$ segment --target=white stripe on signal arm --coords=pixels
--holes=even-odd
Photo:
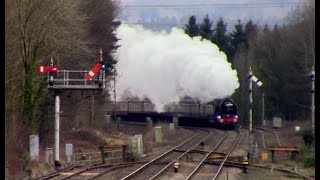
[[[40,72],[43,72],[43,66],[40,66]]]
[[[94,74],[91,70],[88,74],[91,76],[94,76]]]

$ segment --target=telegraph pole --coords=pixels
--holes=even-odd
[[[250,66],[249,68],[249,74],[248,72],[249,80],[249,145],[250,143],[250,135],[252,132],[252,106],[253,102],[252,93],[252,76],[253,76],[252,72],[252,68]]]
[[[248,146],[249,144],[248,153],[248,160],[250,160],[250,156],[251,142],[251,138],[250,138],[252,130],[252,105],[253,101],[252,96],[252,69],[253,68],[249,67],[249,71],[248,75],[249,81],[249,130],[248,135],[249,141]]]
[[[117,103],[116,98],[116,76],[117,72],[116,74],[116,69],[114,69],[114,78],[113,76],[114,84],[114,117],[115,119],[114,120],[117,124],[117,128],[118,126],[118,125],[116,114],[117,108],[116,107]]]
[[[312,129],[312,134],[314,134],[314,124],[315,118],[314,113],[315,109],[314,102],[314,97],[315,85],[314,80],[315,82],[315,70],[313,65],[312,67],[310,76],[312,83],[311,91],[312,97],[311,109]]]
[[[249,138],[249,147],[248,160],[250,156],[249,157],[251,146],[251,139],[250,137],[252,133],[252,110],[253,106],[252,89],[253,89],[252,86],[252,82],[254,82],[257,86],[261,87],[263,83],[255,76],[253,75],[252,71],[252,67],[249,67],[248,77],[249,81],[249,136],[248,134]]]
[[[263,91],[262,93],[262,105],[261,103],[262,108],[261,106],[262,110],[260,111],[262,111],[261,116],[262,126],[264,126],[264,97],[265,95]]]

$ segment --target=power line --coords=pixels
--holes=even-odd
[[[123,22],[122,24],[132,25],[136,25],[151,26],[161,26],[159,27],[163,26],[174,27],[172,26],[176,27],[180,27],[181,29],[181,27],[186,25],[188,23],[183,24],[175,23],[153,23],[137,22]],[[262,28],[266,25],[258,25],[256,24],[257,27]]]
[[[139,25],[152,26],[183,26],[186,24],[182,24],[168,23],[148,23],[140,22],[142,23],[136,22],[128,22],[126,23],[127,22],[121,24],[135,25]]]
[[[172,4],[154,5],[150,4],[142,5],[124,5],[120,7],[127,8],[208,8],[212,7],[227,8],[254,8],[261,7],[265,8],[272,7],[281,7],[290,6],[305,5],[308,3],[240,3],[216,3],[212,4]]]

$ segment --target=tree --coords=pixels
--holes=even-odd
[[[46,92],[46,75],[36,74],[35,67],[39,65],[46,65],[50,58],[53,57],[56,63],[67,64],[74,58],[84,56],[90,51],[80,37],[80,31],[83,27],[81,21],[83,17],[79,13],[77,7],[80,1],[72,2],[60,0],[55,1],[39,0],[34,0],[30,1],[22,0],[12,1],[6,0],[5,36],[6,42],[5,54],[6,76],[5,89],[6,97],[5,101],[6,107],[6,128],[5,132],[6,140],[6,155],[9,160],[9,168],[17,159],[17,154],[21,162],[25,164],[28,162],[24,158],[27,152],[28,142],[28,135],[31,133],[38,133],[38,122],[46,119],[39,119],[40,109],[38,105],[46,100],[43,98]],[[10,168],[11,173],[16,170]],[[19,175],[19,171],[13,172]],[[10,157],[7,156],[9,151]],[[62,61],[58,61],[60,57]]]
[[[268,24],[265,24],[264,27],[263,32],[266,33],[270,32],[270,30]]]
[[[265,102],[265,112],[266,118],[271,118],[274,116],[279,116],[287,120],[305,119],[306,117],[310,116],[309,107],[311,99],[308,95],[311,87],[308,75],[314,62],[314,15],[314,6],[311,5],[300,8],[298,12],[294,13],[294,18],[285,25],[281,26],[275,25],[273,29],[266,31],[266,29],[257,31],[255,36],[248,39],[248,48],[241,48],[237,55],[237,60],[235,66],[239,75],[239,79],[243,84],[246,77],[248,65],[252,66],[254,70],[254,74],[264,82],[263,89],[266,95]],[[258,99],[253,104],[254,119],[259,119],[259,100],[261,95],[258,91],[254,91],[254,99]],[[243,93],[246,91],[247,86],[242,86],[235,94],[235,98],[244,105]]]
[[[22,108],[23,122],[34,130],[36,115],[37,104],[44,93],[44,89],[46,85],[46,78],[42,78],[39,83],[36,77],[35,67],[43,60],[45,52],[44,47],[51,43],[48,38],[57,32],[61,32],[58,26],[58,20],[65,11],[64,6],[65,5],[63,1],[47,1],[43,0],[25,1],[19,0],[16,5],[18,17],[17,16],[18,35],[18,40],[21,60],[23,65],[23,78],[24,78],[22,99]]]
[[[189,24],[186,24],[184,29],[186,34],[187,34],[191,37],[194,37],[200,35],[200,30],[199,26],[196,21],[196,17],[194,15],[190,17],[188,23]]]
[[[113,52],[119,47],[116,44],[118,40],[114,32],[120,24],[120,21],[115,21],[115,19],[119,13],[118,4],[116,1],[106,0],[89,0],[84,2],[81,9],[87,16],[86,22],[88,25],[88,36],[85,37],[90,40],[89,48],[95,49],[93,56],[96,56],[100,47],[103,51],[103,58],[108,69],[106,70],[111,71],[116,63],[116,59],[112,56]]]
[[[233,60],[236,53],[241,45],[241,44],[245,42],[245,34],[244,30],[243,25],[241,22],[241,20],[238,20],[238,21],[230,35],[231,37],[231,47],[230,58],[233,63]]]
[[[204,17],[203,21],[200,25],[200,34],[202,37],[203,38],[209,40],[211,39],[213,34],[212,23],[213,23],[210,19],[208,15],[208,14]]]
[[[227,34],[227,26],[223,19],[221,18],[220,18],[216,25],[211,41],[217,45],[222,51],[226,53],[227,56],[229,61],[230,61],[230,42],[230,38]]]
[[[252,22],[252,20],[249,20],[246,24],[244,30],[245,36],[246,42],[245,40],[246,46],[246,48],[249,48],[249,43],[248,45],[249,40],[255,36],[258,30],[258,29],[257,25]]]

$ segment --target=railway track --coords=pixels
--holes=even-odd
[[[265,140],[264,133],[262,132],[266,132],[272,134],[273,134],[273,135],[276,139],[277,140],[277,144],[278,146],[282,146],[278,137],[277,133],[273,131],[267,129],[261,128],[253,128],[253,130],[261,134],[262,136],[263,146],[266,150]]]
[[[277,146],[281,147],[282,145],[278,137],[277,133],[271,130],[266,129],[262,128],[253,128],[253,130],[261,135],[262,139],[262,143],[265,150],[268,150],[269,145],[268,147],[266,144],[264,133],[265,132],[266,132],[273,135],[275,138],[277,142]],[[297,170],[292,170],[284,168],[280,168],[272,167],[263,166],[255,164],[251,164],[250,166],[252,166],[265,169],[270,169],[280,171],[291,174],[293,174],[297,175],[306,179],[315,179],[311,177],[310,177],[296,171]]]
[[[67,172],[79,171],[79,169],[80,169],[84,166],[81,164],[75,164],[77,165],[73,165],[59,171],[52,173],[49,174],[43,177],[35,179],[36,180],[42,180],[57,179],[64,177],[64,175],[63,174]]]
[[[238,131],[229,131],[223,139],[221,139],[221,142],[207,154],[206,158],[200,163],[197,167],[186,179],[214,179],[218,178],[219,175],[229,156],[234,149],[239,140],[241,136],[241,131],[236,130]]]
[[[87,167],[81,167],[81,166],[70,169],[66,171],[56,173],[56,175],[48,177],[41,179],[57,179],[61,180],[70,179],[74,180],[83,179],[87,180],[90,179],[104,179],[107,177],[103,175],[110,173],[109,172],[122,170],[132,166],[138,167],[138,168],[124,177],[119,178],[117,175],[117,179],[158,179],[162,177],[167,173],[173,173],[173,163],[177,161],[178,159],[182,166],[182,168],[178,170],[184,178],[182,179],[191,179],[202,166],[206,161],[209,156],[215,154],[219,154],[225,156],[225,162],[229,154],[219,153],[215,152],[224,141],[225,141],[229,134],[229,132],[224,133],[220,140],[213,146],[209,150],[205,150],[203,143],[210,144],[211,140],[208,139],[213,135],[212,130],[195,128],[187,128],[196,132],[193,136],[186,140],[184,142],[177,146],[164,153],[158,157],[148,162],[141,162],[140,161],[140,166],[137,166],[139,162],[129,163],[123,163],[111,165],[99,165]],[[217,175],[224,164],[222,163],[217,170]],[[227,151],[221,147],[220,147],[220,152]],[[217,134],[215,133],[212,138],[217,138]]]
[[[164,171],[174,163],[175,161],[194,149],[194,148],[198,146],[211,135],[212,131],[206,129],[192,128],[187,128],[194,131],[196,131],[196,134],[179,145],[175,147],[164,153],[158,157],[152,160],[138,169],[126,176],[126,177],[122,178],[123,180],[132,179],[154,179],[160,175]]]
[[[116,179],[164,179],[168,176],[175,179],[217,179],[224,165],[225,166],[242,168],[241,164],[229,162],[227,161],[228,157],[235,147],[241,136],[241,131],[221,131],[219,136],[218,130],[215,129],[214,138],[219,140],[219,141],[212,143],[212,131],[201,129],[190,129],[196,132],[196,134],[177,146],[166,152],[160,156],[150,161],[145,161],[125,163],[112,164],[96,165],[88,167],[84,167],[83,165],[74,165],[58,172],[50,174],[45,177],[39,179],[39,180],[52,179],[58,180],[70,179],[74,180],[81,179],[90,180],[94,179],[96,180],[109,178]],[[179,171],[179,177],[175,178],[172,165],[178,158],[181,165]],[[300,173],[290,170],[278,168],[272,168],[275,170],[281,171],[298,175],[307,179],[314,179]],[[253,166],[266,169],[271,168],[252,164],[249,166]],[[263,134],[263,130],[255,128],[255,131]],[[128,171],[126,176],[122,173],[118,172]],[[202,143],[206,144],[205,149]],[[267,132],[274,134],[270,131],[267,130]],[[211,142],[213,145],[208,146]]]
[[[179,165],[180,163],[179,173],[179,177],[176,177],[176,179],[185,179],[197,169],[206,159],[211,151],[219,146],[220,143],[226,138],[228,133],[224,132],[220,136],[217,129],[213,129],[208,137],[201,143],[190,150],[186,152],[183,153],[178,159]],[[171,179],[168,177],[174,177],[175,175],[174,171],[173,166],[168,166],[160,172],[151,179]],[[218,139],[220,140],[213,145],[212,142],[215,138]],[[215,131],[213,134],[213,130]]]
[[[75,180],[79,179],[80,180],[89,180],[98,179],[106,173],[115,170],[132,166],[146,163],[149,161],[139,161],[137,162],[131,162],[114,164],[110,164],[94,165],[89,167],[77,166],[73,166],[65,170],[59,172],[53,173],[39,179],[37,180],[71,180],[69,179]]]

